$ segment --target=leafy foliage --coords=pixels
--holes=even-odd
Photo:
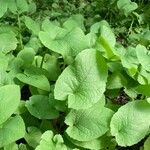
[[[150,148],[150,83],[150,60],[149,56],[150,44],[150,5],[149,1],[135,0],[67,0],[44,0],[0,0],[0,104],[0,150],[104,150],[123,150],[127,149],[138,150],[149,150]]]

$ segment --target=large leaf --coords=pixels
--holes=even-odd
[[[23,120],[20,116],[16,116],[14,117],[9,119],[4,123],[1,125],[0,132],[0,147],[2,147],[16,141],[17,140],[23,137],[24,137],[25,133],[25,126]]]
[[[70,108],[79,109],[89,108],[90,107],[94,104],[99,101],[103,94],[105,90],[107,77],[107,67],[105,61],[101,55],[100,52],[92,49],[88,49],[90,50],[85,50],[80,53],[76,58],[74,62],[74,63],[67,67],[59,77],[56,83],[54,93],[56,99],[61,100],[67,100],[68,98],[68,105]]]
[[[38,146],[37,147],[35,150],[50,150],[48,149],[55,150],[61,150],[59,149],[63,150],[67,150],[67,148],[64,144],[63,137],[62,139],[61,135],[58,134],[54,136],[52,131],[47,131],[42,135],[40,145]]]
[[[147,104],[147,101],[142,100],[144,101],[135,101],[128,103],[120,108],[119,108],[118,112],[116,112],[112,118],[110,128],[111,126],[111,133],[114,137],[115,136],[117,143],[121,146],[129,146],[133,145],[137,143],[142,139],[149,133],[150,121],[150,106],[148,102]]]
[[[0,87],[0,124],[1,124],[7,120],[15,111],[19,105],[20,99],[20,90],[19,86],[15,85],[8,85]]]
[[[93,139],[97,138],[105,134],[109,129],[109,125],[111,118],[114,112],[109,109],[104,107],[103,106],[102,102],[99,102],[92,107],[88,109],[72,110],[70,112],[67,116],[65,122],[69,126],[66,131],[69,136],[74,139],[80,141],[89,141]]]
[[[47,96],[39,95],[35,95],[31,97],[30,97],[29,101],[26,102],[26,106],[30,113],[34,116],[40,119],[53,119],[58,117],[59,116],[59,112],[53,107],[52,103],[50,103],[49,98]]]

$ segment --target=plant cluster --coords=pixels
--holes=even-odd
[[[61,0],[0,0],[0,150],[104,150],[150,150],[150,51],[150,32],[149,28],[150,24],[150,1],[138,0],[134,1],[128,0]]]

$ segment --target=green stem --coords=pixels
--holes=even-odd
[[[24,48],[22,40],[21,29],[21,23],[19,13],[17,15],[18,22],[19,32],[19,41],[21,49],[23,49]]]
[[[127,36],[128,35],[129,37],[129,35],[132,31],[132,27],[134,22],[134,18],[131,23],[129,28]]]
[[[44,62],[45,54],[44,54],[41,61],[40,68],[42,68]]]

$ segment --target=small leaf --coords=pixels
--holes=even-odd
[[[116,41],[115,36],[110,27],[106,25],[102,22],[102,25],[100,27],[100,35],[97,42],[98,46],[98,49],[105,54],[103,55],[109,59],[113,57],[114,57],[115,53],[114,55],[114,47],[116,43]]]
[[[128,68],[130,70],[135,70],[135,72],[133,72],[133,74],[134,76],[137,71],[138,65],[139,64],[138,59],[136,53],[136,49],[132,47],[128,47],[127,50],[126,50],[124,55],[121,54],[121,56],[120,54],[121,60],[123,67]]]
[[[79,141],[69,138],[70,141],[74,144],[80,147],[81,147],[92,150],[98,150],[106,148],[110,145],[111,141],[111,137],[109,137],[105,135],[103,136],[102,136],[98,138],[88,141],[84,141],[84,142]]]
[[[48,71],[48,77],[50,81],[56,81],[58,77],[61,73],[61,70],[59,65],[58,60],[55,56],[47,54],[44,56],[44,59],[42,67],[43,68]],[[35,60],[35,64],[40,67],[42,61],[42,57],[40,56],[36,56]]]
[[[110,126],[111,128],[111,133],[114,137],[115,136],[117,143],[121,146],[129,146],[133,145],[137,143],[141,140],[149,133],[150,121],[150,106],[147,102],[147,101],[142,100],[144,101],[136,101],[130,102],[123,106],[119,108],[119,109],[114,115],[112,118]]]
[[[138,7],[137,3],[133,2],[130,0],[118,0],[117,5],[120,10],[124,12],[123,13],[127,16],[133,11],[137,9]]]
[[[28,11],[29,7],[29,6],[26,0],[16,0],[17,12],[18,10],[19,14],[23,13]]]
[[[71,30],[77,27],[82,28],[80,29],[85,30],[84,25],[84,19],[82,15],[78,14],[79,15],[72,15],[68,20],[63,23],[63,27],[65,27],[67,29]]]
[[[146,96],[150,96],[150,84],[146,84],[148,85],[139,85],[138,88],[137,86],[135,90],[139,93],[145,95]]]
[[[17,75],[16,77],[22,82],[33,86],[42,90],[47,91],[49,92],[50,90],[50,85],[48,80],[45,75],[43,75],[42,71],[41,73],[42,69],[40,72],[38,68],[32,68],[32,67],[27,69],[23,72],[25,73],[21,73],[17,74]]]
[[[11,51],[16,49],[18,41],[17,40],[15,36],[14,37],[14,33],[13,35],[10,31],[10,33],[4,33],[0,34],[0,51],[4,52],[5,53],[9,53]]]
[[[8,4],[7,0],[0,0],[0,6],[1,4],[0,11],[0,18],[6,13]]]
[[[123,87],[127,85],[127,81],[125,77],[120,73],[118,72],[114,72],[113,74],[108,77],[107,88],[110,89],[117,89],[118,87],[118,89]]]
[[[28,66],[32,64],[33,60],[34,60],[35,52],[32,48],[25,48],[19,52],[17,56],[17,57],[22,59],[24,63],[24,66]]]
[[[31,147],[36,148],[36,147],[40,142],[40,140],[42,133],[38,128],[34,127],[28,127],[28,133],[25,134],[25,137],[24,137],[27,142]]]
[[[139,62],[145,70],[150,71],[150,56],[149,52],[146,48],[146,47],[141,45],[137,45],[136,50],[137,57],[139,61]]]
[[[50,103],[49,98],[47,96],[39,95],[35,95],[31,97],[30,97],[29,101],[26,102],[26,106],[30,113],[34,116],[40,119],[53,119],[58,117],[59,116],[59,112],[53,107],[52,103]]]
[[[37,147],[35,150],[50,150],[48,149],[55,150],[67,150],[67,148],[64,144],[63,137],[62,139],[61,135],[58,134],[54,136],[52,132],[53,131],[47,131],[42,135],[40,145],[38,146]]]
[[[38,35],[40,31],[40,24],[39,23],[35,21],[31,18],[27,16],[25,16],[25,24],[29,30],[30,30],[34,33],[32,34]]]
[[[91,106],[99,101],[103,94],[105,90],[107,77],[107,67],[105,61],[101,55],[100,52],[92,49],[88,49],[90,50],[85,50],[80,53],[76,58],[73,64],[72,64],[65,69],[56,82],[54,93],[55,99],[62,100],[67,100],[68,98],[68,105],[70,108],[79,109],[83,109],[91,107]]]

